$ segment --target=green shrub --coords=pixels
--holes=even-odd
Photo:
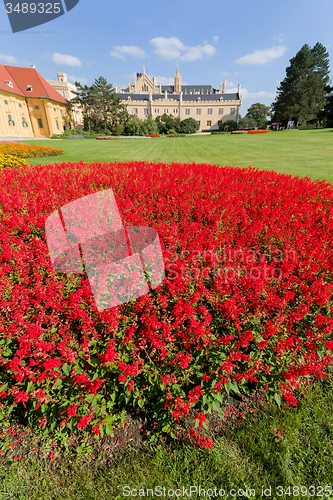
[[[223,131],[225,127],[230,132],[234,130],[238,130],[239,128],[239,127],[238,123],[232,120],[229,120],[219,125],[219,130]]]
[[[72,129],[73,130],[68,130],[66,131],[62,134],[54,134],[49,138],[54,139],[66,139],[71,135],[81,135],[86,139],[95,139],[97,135],[108,135],[106,134],[99,134],[95,131],[86,131],[82,130]]]

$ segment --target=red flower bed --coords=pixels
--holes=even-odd
[[[267,133],[269,131],[267,130],[250,130],[246,133],[251,134]]]
[[[151,135],[146,135],[146,137],[160,137],[160,135],[156,135],[150,134]]]
[[[61,430],[65,440],[69,432],[80,429],[102,435],[120,425],[128,408],[138,406],[157,426],[153,439],[162,434],[177,438],[185,416],[194,408],[199,427],[206,426],[206,415],[213,409],[218,410],[229,390],[248,392],[250,382],[281,404],[281,397],[290,404],[297,404],[293,392],[307,375],[325,376],[324,368],[332,358],[333,189],[329,183],[297,178],[268,171],[190,164],[150,164],[145,162],[90,164],[79,163],[32,167],[27,170],[5,169],[0,177],[0,400],[2,413],[27,416],[30,426],[45,434]],[[135,301],[98,313],[86,275],[56,273],[52,267],[45,238],[45,221],[49,214],[68,202],[97,191],[113,188],[124,225],[153,227],[159,234],[166,267],[166,279],[156,289]],[[183,432],[201,446],[210,447],[213,443],[191,428]]]

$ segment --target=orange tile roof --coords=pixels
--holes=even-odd
[[[8,71],[5,66],[0,64],[0,90],[4,90],[13,93],[23,96],[25,95],[23,93]]]
[[[15,93],[26,97],[43,98],[48,98],[54,101],[61,102],[65,104],[71,104],[58,92],[38,73],[36,69],[3,65],[0,64],[0,89]],[[13,88],[9,87],[4,81],[9,79],[13,84]],[[28,91],[29,85],[32,90]]]

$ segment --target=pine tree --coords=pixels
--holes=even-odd
[[[77,89],[76,96],[71,102],[80,104],[84,118],[85,128],[98,130],[103,129],[107,129],[112,130],[116,125],[124,123],[130,118],[126,109],[127,105],[122,102],[122,99],[117,97],[113,86],[103,77],[99,77],[89,88],[87,85],[81,86],[79,82],[75,82]]]
[[[329,56],[328,52],[322,44],[318,43],[311,49],[306,43],[300,50],[290,61],[290,66],[286,68],[286,76],[277,90],[278,94],[276,100],[272,106],[274,121],[278,121],[285,122],[289,120],[295,121],[297,126],[301,123],[305,123],[310,121],[316,119],[325,102],[326,93],[325,88],[329,79],[329,64],[328,60]]]

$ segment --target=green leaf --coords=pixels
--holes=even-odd
[[[145,407],[144,406],[144,402],[141,398],[139,401],[138,399],[138,406],[141,408]]]
[[[8,389],[8,383],[6,383],[0,387],[0,391],[7,391]]]
[[[105,430],[106,434],[110,436],[113,436],[114,432],[113,431],[113,425],[106,425]]]
[[[62,387],[63,383],[62,379],[60,377],[54,385],[54,388],[58,388]]]
[[[238,385],[235,381],[231,381],[230,383],[229,381],[229,388],[235,392],[239,394],[240,394],[240,391]]]
[[[274,397],[279,407],[281,407],[282,401],[281,395],[277,393],[276,394],[275,392]]]
[[[65,375],[68,376],[70,375],[71,370],[71,366],[67,363],[64,364],[66,365],[63,365],[62,369]]]
[[[212,406],[215,411],[219,412],[220,410],[220,405],[218,401],[214,401]]]
[[[221,403],[223,403],[225,399],[224,398],[222,394],[220,393],[214,393],[216,392],[212,393],[212,394],[214,398],[215,399]]]
[[[96,357],[92,357],[89,362],[91,365],[95,366],[99,364],[99,359]]]

